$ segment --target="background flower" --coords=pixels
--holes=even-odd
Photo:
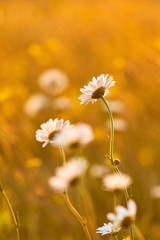
[[[117,173],[113,173],[113,174],[106,175],[103,179],[103,185],[105,190],[112,191],[117,191],[125,189],[123,188],[127,188],[131,185],[132,181],[131,177],[127,174],[121,173],[122,174]]]
[[[107,214],[107,218],[108,218],[110,222],[111,220],[115,228],[117,227],[121,227],[128,228],[133,221],[135,221],[135,220],[137,209],[136,203],[131,199],[130,198],[127,204],[127,208],[126,208],[122,206],[116,206],[115,210],[116,214],[110,213]]]
[[[58,167],[55,171],[55,176],[49,178],[49,183],[53,190],[57,192],[63,192],[69,188],[70,187],[76,184],[80,178],[84,175],[88,166],[86,159],[81,157],[82,158],[75,158],[69,159],[65,165],[61,167]]]
[[[94,141],[90,142],[85,148],[76,150],[76,154],[85,154],[90,164],[100,164],[108,167],[105,156],[109,154],[109,143],[110,129],[106,124],[109,119],[107,112],[102,110],[100,101],[93,105],[80,106],[79,95],[79,89],[90,81],[93,76],[98,76],[103,73],[108,73],[112,74],[116,82],[115,86],[109,89],[110,93],[105,97],[110,101],[122,101],[126,107],[121,111],[113,111],[113,117],[124,120],[127,124],[125,131],[116,131],[114,141],[114,156],[121,160],[120,169],[132,176],[134,183],[131,192],[138,206],[137,220],[139,228],[143,230],[146,240],[150,240],[151,236],[156,240],[160,240],[160,226],[159,201],[152,198],[150,194],[150,188],[160,181],[160,163],[159,159],[160,153],[159,143],[160,129],[160,113],[159,109],[160,103],[159,91],[160,73],[160,36],[159,32],[160,24],[160,1],[155,0],[139,1],[132,0],[128,1],[124,0],[101,1],[93,0],[60,1],[44,0],[33,1],[21,0],[9,1],[0,1],[0,60],[1,64],[0,79],[0,136],[0,172],[1,180],[11,200],[15,212],[19,211],[21,228],[20,232],[22,240],[43,240],[54,239],[65,240],[82,240],[84,236],[79,226],[66,209],[63,200],[59,195],[55,195],[48,185],[48,178],[53,175],[54,169],[61,164],[61,160],[58,149],[50,147],[42,149],[41,144],[35,140],[35,132],[43,122],[47,122],[49,118],[68,119],[73,123],[82,122],[87,123],[92,126],[94,133]],[[95,215],[99,224],[105,221],[104,213],[109,212],[113,207],[113,197],[111,193],[106,191],[101,191],[101,179],[93,178],[89,173],[86,177],[87,187],[92,197],[95,208]],[[71,100],[71,107],[64,111],[53,110],[52,104],[32,118],[24,112],[24,105],[31,96],[36,93],[40,93],[46,96],[52,102],[55,98],[66,97]],[[37,81],[42,73],[51,69],[58,69],[66,74],[69,82],[62,92],[55,96],[39,86]],[[13,239],[15,233],[8,210],[0,196],[0,230],[0,239]],[[86,212],[87,219],[91,219],[89,225],[94,239],[98,238],[93,223],[93,211],[89,211],[87,206],[80,203],[77,191],[73,189],[71,198],[81,213]],[[35,168],[31,168],[31,161],[33,166],[36,158],[41,158],[41,164],[35,164]],[[68,158],[73,154],[69,151]]]
[[[49,143],[51,143],[56,144],[58,136],[60,133],[68,130],[71,129],[72,126],[71,126],[69,121],[68,120],[64,122],[64,120],[63,119],[59,120],[57,118],[55,119],[50,119],[45,123],[41,124],[41,129],[37,130],[36,133],[36,137],[37,141],[42,142],[44,142],[45,143],[41,146],[44,147]],[[58,144],[61,145],[61,143],[62,142],[58,141]]]
[[[114,228],[114,225],[113,224],[109,222],[110,223],[106,224],[104,222],[104,226],[98,228],[96,232],[101,234],[102,236],[105,235],[110,235],[116,233],[121,229],[119,228]]]
[[[38,81],[40,87],[48,93],[52,95],[58,95],[64,91],[67,88],[68,84],[68,78],[66,74],[62,71],[58,69],[50,69],[48,70],[47,70],[40,75]]]

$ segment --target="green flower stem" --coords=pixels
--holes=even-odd
[[[65,201],[68,207],[72,213],[73,213],[80,223],[85,233],[87,240],[92,240],[92,239],[87,226],[87,221],[83,218],[81,216],[78,212],[73,206],[70,201],[69,196],[68,198],[68,193],[66,190],[64,193]]]
[[[64,195],[65,200],[66,204],[70,210],[74,215],[77,219],[81,225],[85,233],[87,240],[92,240],[92,239],[87,226],[87,223],[86,219],[82,218],[82,217],[76,209],[75,209],[70,201],[68,194],[68,191],[66,190],[63,195]],[[64,166],[66,163],[66,158],[64,150],[62,146],[59,147],[62,158],[63,164]]]
[[[110,156],[111,164],[114,165],[113,160],[113,149],[114,135],[114,126],[112,113],[108,104],[104,97],[102,96],[101,98],[106,106],[110,117],[111,127],[111,132],[110,147]]]
[[[132,224],[130,224],[129,228],[131,240],[134,240],[134,234],[132,226]]]
[[[114,211],[116,215],[116,211],[115,211],[117,203],[116,193],[114,192],[113,193],[114,206]]]
[[[59,148],[61,155],[63,163],[64,166],[66,163],[66,158],[64,150],[62,146],[60,144]]]
[[[17,220],[11,204],[8,197],[7,196],[4,190],[0,184],[0,190],[5,200],[11,215],[13,220],[14,225],[15,225],[17,237],[17,240],[20,240],[19,228],[18,221]]]
[[[140,240],[145,240],[144,236],[143,235],[137,226],[134,224],[133,227],[134,230],[136,235],[138,236],[136,237]]]
[[[107,102],[103,96],[100,98],[102,99],[104,103],[107,108],[110,118],[111,126],[111,131],[110,146],[110,158],[109,158],[111,162],[111,163],[114,167],[114,169],[121,177],[121,173],[117,166],[115,165],[113,157],[113,150],[114,134],[114,129],[113,116],[109,106]],[[126,203],[129,199],[129,195],[126,187],[124,185],[123,190],[124,188],[124,193],[126,201]],[[132,225],[130,225],[130,234],[131,240],[134,240],[133,229],[132,230]]]
[[[118,240],[118,238],[115,234],[114,239],[117,240]]]
[[[126,201],[126,203],[127,203],[129,199],[129,195],[126,187],[124,185],[123,188]],[[122,174],[121,173],[118,167],[116,165],[114,168],[115,170],[120,176],[120,178]]]

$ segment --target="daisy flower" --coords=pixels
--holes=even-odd
[[[105,75],[103,74],[97,77],[97,79],[94,77],[93,77],[91,82],[89,82],[88,86],[83,86],[85,87],[80,89],[80,90],[83,94],[78,98],[81,100],[81,104],[85,103],[88,104],[90,102],[94,103],[95,102],[96,102],[98,98],[102,98],[101,97],[106,95],[109,91],[108,90],[110,87],[114,85],[115,81],[113,81],[113,77],[109,77],[108,79],[108,74]]]
[[[102,236],[108,234],[110,235],[113,234],[117,233],[121,228],[120,227],[116,228],[114,226],[110,221],[108,224],[104,223],[104,226],[98,228],[96,232],[96,233],[100,233],[101,235]]]
[[[51,105],[53,110],[58,111],[63,111],[68,109],[72,106],[71,99],[70,99],[66,97],[59,97],[55,99],[54,98]]]
[[[71,158],[64,166],[60,167],[57,168],[55,172],[55,176],[49,178],[49,183],[53,190],[57,192],[63,192],[70,187],[76,184],[81,177],[83,176],[86,171],[88,167],[88,165],[86,159],[81,157],[82,158]]]
[[[60,94],[67,88],[68,84],[68,78],[66,74],[62,71],[58,69],[56,69],[52,68],[54,69],[49,69],[42,73],[39,78],[38,81],[38,83],[41,89],[42,89],[48,93],[54,96],[56,96]]]
[[[105,190],[110,191],[116,191],[123,190],[125,188],[129,187],[131,185],[132,181],[131,177],[129,175],[121,173],[121,175],[120,175],[117,173],[113,173],[108,175],[103,178],[103,183]]]
[[[105,176],[109,171],[109,168],[107,168],[104,166],[100,164],[92,164],[90,168],[90,171],[89,172],[91,176],[97,178],[101,178]]]
[[[90,143],[94,138],[94,136],[92,128],[90,125],[83,123],[78,123],[74,125],[72,129],[63,133],[59,134],[58,139],[57,137],[57,142],[62,142],[62,146],[65,148],[74,148],[84,146]]]
[[[24,106],[24,111],[29,117],[33,118],[43,110],[48,108],[50,105],[49,99],[44,95],[39,93],[31,95],[29,99],[26,102]]]
[[[126,208],[122,206],[116,206],[115,210],[116,214],[112,213],[108,213],[107,216],[108,220],[113,222],[113,225],[116,227],[122,227],[127,228],[135,220],[137,209],[136,203],[132,200],[130,199],[128,202],[127,207],[128,208]]]
[[[156,199],[160,198],[160,185],[156,185],[152,187],[151,192],[151,197]]]
[[[42,146],[43,147],[50,143],[56,144],[56,138],[60,132],[66,131],[67,130],[71,128],[70,122],[68,120],[64,122],[64,120],[63,119],[59,120],[57,118],[55,119],[50,119],[45,123],[42,124],[40,129],[36,131],[36,137],[37,141],[42,142],[44,142]]]

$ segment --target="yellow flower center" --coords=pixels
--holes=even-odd
[[[96,99],[100,98],[104,95],[105,91],[105,87],[101,86],[103,87],[101,87],[94,91],[91,97],[93,98],[91,99]]]

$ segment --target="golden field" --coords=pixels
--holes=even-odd
[[[129,0],[108,0],[104,1],[88,0],[66,0],[59,1],[55,0],[0,0],[0,60],[1,64],[0,79],[0,180],[12,204],[14,210],[19,216],[21,240],[48,240],[52,239],[65,240],[78,240],[86,239],[78,222],[66,207],[63,196],[53,192],[48,183],[48,178],[53,175],[55,168],[61,164],[61,157],[57,148],[49,145],[42,150],[42,144],[36,141],[35,133],[42,123],[46,122],[50,118],[69,119],[72,124],[83,122],[91,125],[95,136],[93,141],[85,147],[67,151],[67,158],[77,155],[84,155],[88,160],[90,168],[95,164],[101,164],[111,171],[110,165],[104,156],[109,154],[109,140],[110,132],[108,114],[100,100],[93,104],[81,105],[78,99],[80,95],[80,89],[94,77],[108,73],[113,76],[116,82],[115,86],[110,89],[110,93],[105,96],[111,106],[115,123],[114,157],[120,159],[121,163],[119,167],[121,171],[129,174],[133,180],[132,186],[129,190],[130,194],[137,203],[137,212],[136,223],[141,230],[146,240],[160,240],[160,192],[158,197],[152,196],[152,190],[156,185],[160,185],[160,107],[160,16],[159,12],[160,4],[159,0]],[[93,239],[108,239],[96,234],[96,229],[106,221],[106,213],[113,211],[113,195],[103,190],[101,179],[94,178],[88,170],[83,183],[88,189],[75,188],[69,191],[71,200],[82,215],[86,216]],[[42,74],[49,69],[59,69],[65,73],[69,82],[64,90],[58,94],[50,94],[39,86],[39,79]],[[16,234],[12,220],[2,194],[0,200],[0,239],[16,240]],[[37,111],[26,107],[27,100],[35,94],[42,94],[47,102]],[[62,102],[57,105],[57,100],[61,97]],[[124,198],[122,193],[122,203],[125,203]]]

